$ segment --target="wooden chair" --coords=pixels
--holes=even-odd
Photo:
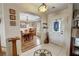
[[[30,39],[31,40],[32,40],[34,36],[34,30],[35,29],[31,28],[29,29]]]

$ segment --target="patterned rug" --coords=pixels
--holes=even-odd
[[[52,53],[46,49],[39,49],[34,52],[34,56],[52,56]]]

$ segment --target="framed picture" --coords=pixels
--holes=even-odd
[[[16,21],[10,21],[10,26],[16,26]]]
[[[13,9],[9,9],[9,13],[12,14],[16,14],[16,11]]]
[[[16,20],[16,16],[14,15],[10,15],[10,20]]]

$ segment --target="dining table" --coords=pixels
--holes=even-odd
[[[21,36],[24,37],[25,40],[32,40],[34,35],[34,32],[29,32],[25,33]]]

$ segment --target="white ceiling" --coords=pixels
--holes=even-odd
[[[57,11],[64,9],[68,7],[68,4],[66,3],[44,3],[47,5],[48,9],[48,11],[46,13],[56,12]],[[18,5],[21,7],[22,7],[31,12],[31,11],[34,12],[38,12],[39,14],[38,10],[39,6],[43,3],[19,3]],[[37,19],[41,17],[34,15],[26,13],[21,13],[20,16],[20,20],[26,20],[27,19],[27,15],[29,20],[30,21],[37,21]],[[51,8],[54,7],[56,8]],[[23,8],[21,8],[21,9],[22,9]]]
[[[69,5],[66,3],[44,3],[47,5],[48,9],[47,13],[54,12],[60,10],[61,10],[67,7]],[[28,5],[30,9],[34,9],[38,11],[39,6],[43,3],[20,3],[22,4],[18,4],[23,7],[28,7]],[[51,8],[54,7],[56,8]],[[30,8],[31,7],[33,8]]]
[[[67,4],[65,3],[44,3],[46,4],[48,8],[48,12],[53,12],[54,11],[61,10],[67,7]],[[33,3],[29,5],[33,5],[37,7],[37,8],[43,3]],[[56,8],[51,8],[54,7]]]
[[[41,17],[38,16],[27,13],[20,13],[20,20],[25,21],[27,21],[28,18],[28,21],[39,21],[40,19],[39,18]]]

